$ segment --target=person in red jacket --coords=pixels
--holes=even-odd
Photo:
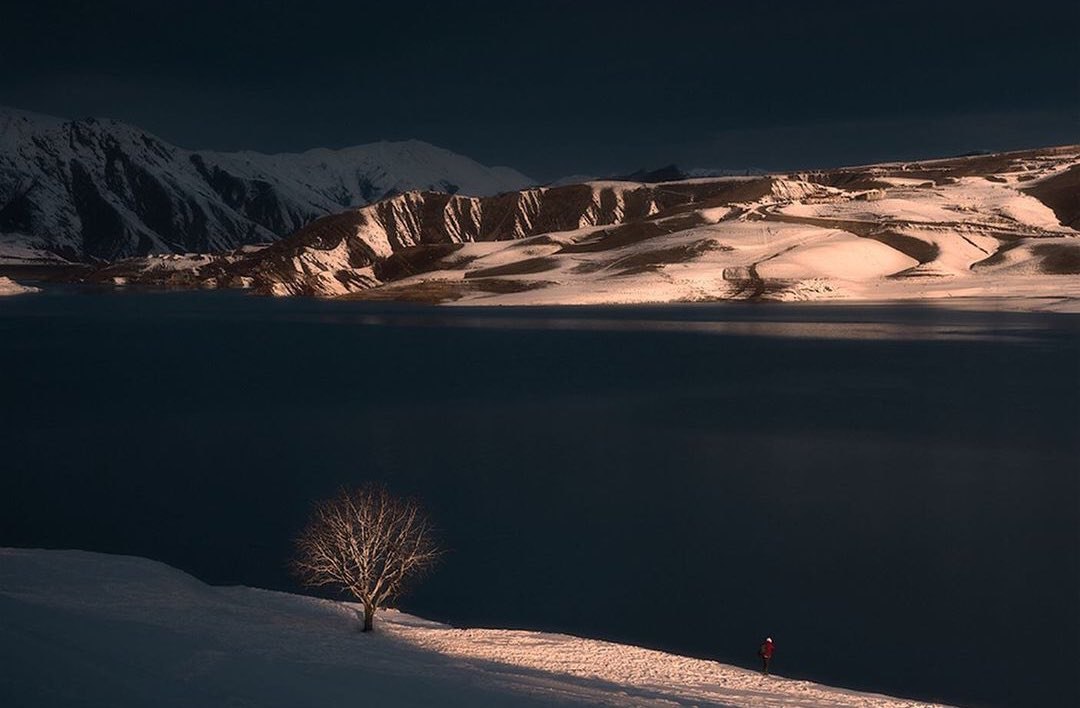
[[[774,653],[774,644],[772,638],[770,637],[763,642],[759,648],[758,654],[762,661],[763,674],[767,676],[769,672],[769,665]]]

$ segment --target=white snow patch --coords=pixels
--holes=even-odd
[[[883,277],[916,266],[919,262],[877,241],[858,237],[846,232],[836,231],[810,244],[798,246],[758,265],[757,270],[761,277],[783,279],[819,278],[860,279]]]
[[[7,296],[32,293],[40,290],[35,287],[22,285],[4,276],[0,276],[0,296]]]

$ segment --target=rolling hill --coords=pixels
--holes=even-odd
[[[318,219],[270,246],[213,254],[170,255],[125,261],[100,269],[90,277],[97,282],[165,287],[246,288],[265,294],[490,304],[584,304],[702,301],[732,299],[818,300],[827,299],[883,300],[977,296],[1076,300],[1080,293],[1080,233],[1074,228],[1080,215],[1080,145],[1020,152],[759,176],[706,178],[656,183],[613,181],[531,188],[484,198],[414,190]]]

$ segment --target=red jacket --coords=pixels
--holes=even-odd
[[[774,645],[772,641],[765,641],[761,646],[759,650],[759,655],[765,658],[770,659],[772,658],[774,650]]]

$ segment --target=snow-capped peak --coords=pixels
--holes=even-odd
[[[171,144],[135,126],[107,118],[89,118],[71,121],[9,108],[0,108],[0,247],[43,249],[70,259],[95,260],[153,253],[220,250],[275,240],[324,215],[412,189],[482,196],[521,189],[533,181],[509,167],[490,168],[447,150],[416,140],[359,145],[335,150],[318,148],[299,153],[265,154],[251,151],[231,153],[188,150]]]

